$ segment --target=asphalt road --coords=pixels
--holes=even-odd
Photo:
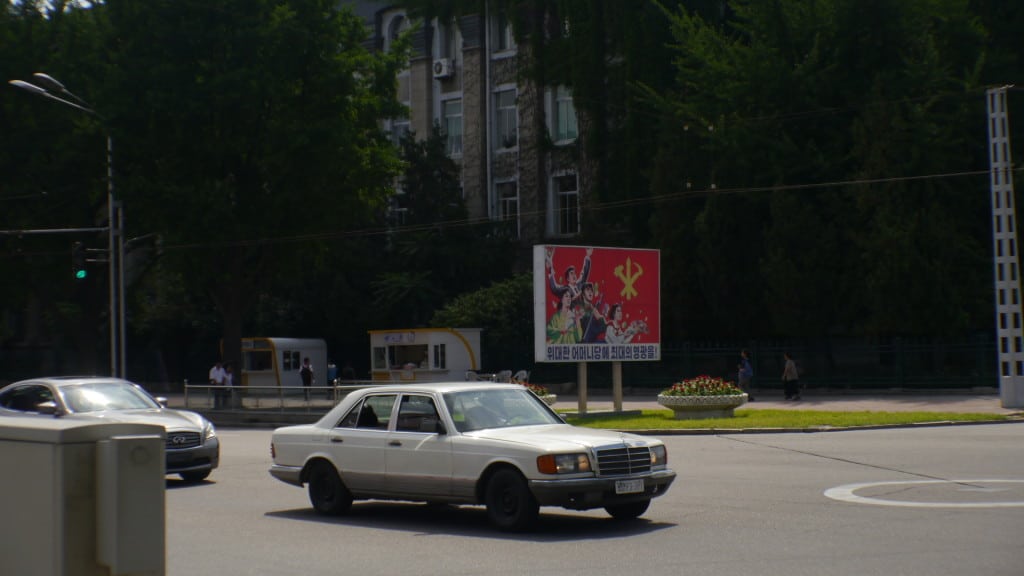
[[[1018,576],[1024,572],[1024,422],[947,427],[796,434],[666,436],[672,466],[680,475],[668,494],[654,501],[646,516],[633,523],[614,523],[603,510],[576,512],[544,507],[536,532],[510,535],[493,531],[479,507],[433,508],[417,504],[373,502],[357,503],[348,517],[322,518],[311,510],[304,490],[281,483],[268,475],[270,430],[221,429],[222,467],[200,486],[167,481],[167,576],[302,575],[592,575],[601,576],[683,574],[690,576],[737,574],[795,576],[849,575]]]

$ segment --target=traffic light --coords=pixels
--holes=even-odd
[[[87,277],[86,260],[86,249],[83,243],[79,241],[75,241],[72,246],[72,270],[75,280],[83,280]]]

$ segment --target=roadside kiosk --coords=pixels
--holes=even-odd
[[[299,372],[304,358],[309,358],[314,370],[315,386],[328,386],[327,377],[327,345],[324,339],[311,339],[268,337],[242,338],[242,368],[239,385],[249,387],[273,387],[302,388],[302,382]]]
[[[480,328],[421,328],[416,329],[370,330],[372,379],[376,381],[414,382],[464,380],[468,371],[480,370]]]

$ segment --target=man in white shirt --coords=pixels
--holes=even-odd
[[[209,382],[211,386],[222,386],[225,384],[226,374],[222,362],[218,361],[209,371]],[[219,409],[224,408],[225,400],[222,390],[215,389],[212,390],[214,398],[214,408]]]

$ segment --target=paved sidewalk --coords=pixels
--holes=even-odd
[[[740,409],[765,409],[896,412],[912,411],[966,413],[985,413],[1005,415],[1024,415],[1024,409],[1002,407],[999,394],[929,393],[900,394],[887,392],[846,394],[810,390],[804,392],[802,401],[785,401],[777,390],[755,394],[756,401],[745,404]],[[656,390],[648,394],[630,394],[623,398],[623,410],[665,409],[656,402]],[[613,411],[614,407],[612,396],[602,389],[600,394],[589,394],[586,409],[588,413]],[[561,409],[578,409],[578,397],[573,394],[560,395],[554,407]],[[179,393],[157,394],[168,398],[168,405],[173,408],[185,408],[184,395]],[[324,413],[329,407],[330,402],[322,401],[322,406],[312,407],[312,412]],[[291,408],[306,411],[311,407],[298,405]],[[206,412],[200,406],[191,406],[194,411]]]

